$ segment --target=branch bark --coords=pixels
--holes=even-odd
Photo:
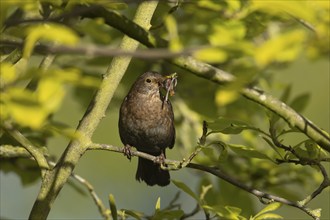
[[[91,141],[90,140],[98,124],[103,117],[117,87],[129,64],[131,59],[130,57],[116,57],[113,60],[105,74],[100,88],[91,103],[85,114],[79,124],[77,131],[80,138],[71,142],[62,155],[59,161],[54,168],[46,173],[43,179],[40,191],[31,211],[29,218],[32,219],[46,219],[56,198],[83,154],[85,153]],[[153,14],[158,3],[157,1],[147,1],[141,3],[137,10],[134,21],[142,27],[146,29],[150,27],[150,21]],[[138,46],[138,42],[126,36],[125,35],[119,48],[128,51],[135,51]]]

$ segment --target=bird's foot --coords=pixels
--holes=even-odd
[[[131,148],[133,148],[129,145],[125,145],[123,149],[123,152],[126,157],[130,160],[131,160],[132,154]]]
[[[164,154],[162,153],[158,156],[156,156],[154,160],[153,161],[153,162],[161,165],[165,165],[165,159],[166,159]]]

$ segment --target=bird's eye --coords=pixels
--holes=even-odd
[[[148,77],[145,81],[148,83],[151,83],[151,79],[149,78]]]

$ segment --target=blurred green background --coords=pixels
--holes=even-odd
[[[179,190],[172,183],[167,187],[149,187],[145,184],[135,181],[135,173],[138,160],[134,157],[130,163],[125,156],[117,153],[101,151],[88,151],[82,158],[74,172],[80,175],[91,183],[105,204],[109,194],[113,194],[118,208],[137,210],[152,214],[158,197],[161,197],[161,207],[166,207]],[[325,130],[329,132],[329,99],[329,61],[325,60],[313,62],[304,59],[300,59],[287,69],[277,72],[276,77],[280,82],[292,84],[294,93],[311,92],[311,98],[310,103],[303,114]],[[23,187],[17,176],[11,172],[6,174],[0,172],[1,207],[1,217],[10,217],[10,219],[26,219],[31,209],[39,189],[40,182]],[[61,192],[50,214],[49,219],[101,219],[99,213],[92,199],[85,189],[73,180],[75,184],[82,188],[86,195],[79,194],[73,187],[67,184]],[[116,100],[110,104],[106,117],[103,119],[93,137],[94,142],[111,144],[122,147],[117,128],[119,105],[121,100],[127,92],[129,87],[133,81],[140,73],[135,72],[135,67],[140,61],[136,61],[131,64],[123,81],[126,85],[121,85],[116,96]],[[84,112],[84,106],[77,102],[77,93],[70,88],[61,109],[55,114],[55,118],[75,127]],[[193,190],[199,185],[199,179],[198,172],[187,168],[171,173],[172,178],[187,183]],[[330,203],[329,187],[323,194],[312,201],[311,207],[322,207],[322,220],[330,219],[329,207]],[[52,138],[49,144],[50,153],[59,156],[68,144],[68,140],[62,137]],[[282,206],[278,212],[287,219],[306,219],[306,215],[293,207]],[[180,200],[187,213],[195,207],[195,202],[181,191]],[[168,151],[168,159],[179,159],[188,155],[181,155],[177,145],[174,149]],[[224,193],[247,194],[234,186],[227,186]],[[257,199],[253,198],[257,211],[263,206]],[[194,217],[194,219],[203,218],[201,214]],[[179,93],[171,99],[174,103]],[[178,87],[180,87],[180,73],[179,71]],[[302,196],[311,192],[301,192]],[[326,166],[329,172],[329,165]]]
[[[170,41],[169,47],[193,48],[202,45],[209,45],[218,50],[212,56],[198,57],[205,61],[234,74],[238,78],[248,78],[249,83],[254,81],[269,94],[279,98],[288,84],[292,86],[291,100],[302,93],[310,93],[310,100],[302,114],[326,131],[330,131],[330,69],[328,57],[327,39],[321,38],[330,34],[323,29],[328,23],[327,9],[321,1],[317,10],[291,0],[289,4],[282,0],[274,9],[263,6],[260,11],[248,13],[250,5],[242,1],[201,1],[181,5],[176,10],[174,4],[168,4],[164,1],[159,5],[152,22],[154,26],[151,33]],[[177,140],[175,147],[167,152],[167,158],[179,160],[187,157],[194,147],[202,131],[202,120],[214,120],[221,116],[247,121],[257,127],[267,130],[267,118],[263,108],[243,98],[235,100],[227,105],[221,106],[215,96],[223,87],[189,73],[160,60],[147,60],[133,59],[108,109],[106,116],[99,125],[92,139],[96,143],[104,143],[122,147],[117,128],[119,106],[135,79],[145,71],[150,70],[160,71],[164,74],[178,72],[178,84],[175,96],[171,98],[176,116]],[[157,199],[161,197],[161,208],[165,208],[180,190],[173,183],[166,187],[149,187],[145,184],[135,181],[137,157],[130,161],[122,154],[104,151],[89,151],[84,154],[74,172],[90,182],[106,206],[109,194],[113,194],[118,209],[136,210],[152,215],[155,209]],[[171,172],[172,179],[184,182],[198,194],[201,184],[212,180],[214,193],[208,194],[209,200],[223,204],[242,208],[243,215],[247,218],[261,210],[264,206],[257,198],[223,181],[217,182],[216,178],[205,173],[186,168]],[[40,187],[40,180],[24,185],[15,173],[0,170],[0,217],[6,219],[27,219]],[[49,215],[49,219],[101,219],[98,209],[86,189],[73,179],[60,192]],[[102,19],[74,19],[65,25],[79,34],[80,44],[117,47],[122,36],[121,32],[104,24]],[[75,129],[96,90],[83,88],[77,83],[65,85],[66,95],[60,108],[53,116],[54,121],[64,123]],[[50,69],[73,67],[78,67],[84,76],[91,75],[101,78],[110,62],[111,58],[82,56],[59,55]],[[315,184],[321,181],[315,170],[309,167],[303,167],[314,175],[307,176],[311,181],[303,181],[307,172],[299,176],[298,183],[282,185],[285,189],[269,187],[270,192],[295,200],[301,200],[315,189]],[[228,172],[240,179],[248,180],[247,184],[263,185],[261,179],[246,178],[244,169],[251,164],[249,159],[243,158],[239,155],[232,154],[232,158],[212,164],[226,167]],[[304,17],[315,19],[318,39],[305,27],[287,14],[280,14],[275,10],[283,9],[281,3],[297,9],[292,12],[297,18]],[[328,188],[308,205],[313,209],[321,208],[323,220],[330,220],[330,193]],[[46,140],[50,155],[58,159],[68,144],[69,139],[58,135]],[[249,145],[263,152],[270,153],[264,143],[253,136],[246,137],[244,132],[230,140]],[[276,51],[267,64],[260,65],[255,54],[256,50],[274,39],[280,41],[267,47],[268,51]],[[275,212],[290,220],[307,219],[308,215],[297,209],[285,205]],[[120,13],[132,18],[138,5],[131,3],[126,8],[99,1],[112,10],[122,9]],[[194,200],[182,191],[178,201],[186,213],[191,211],[196,205]],[[20,5],[28,17],[39,16],[39,2],[35,0],[36,8],[29,7],[22,1]],[[8,36],[24,39],[26,33],[19,26],[6,29]],[[250,167],[253,174],[261,174],[257,171],[271,171],[262,167],[264,161],[256,161],[253,157],[254,165]],[[301,136],[289,135],[285,138],[285,142],[294,145],[306,136]],[[29,67],[37,67],[43,57],[34,54],[29,61]],[[52,6],[56,13],[63,13],[62,1],[54,2]],[[289,34],[305,33],[297,39],[298,43],[286,38]],[[285,171],[300,172],[284,163]],[[204,214],[200,213],[192,219],[204,219]],[[7,17],[17,6],[10,5]],[[243,164],[234,164],[233,159],[243,160]],[[329,174],[330,170],[329,164],[324,164]],[[29,170],[25,170],[28,175],[36,175]],[[224,142],[229,141],[228,137],[222,137]],[[267,173],[260,177],[268,178]],[[241,88],[233,88],[236,92]],[[260,3],[263,1],[248,1]]]

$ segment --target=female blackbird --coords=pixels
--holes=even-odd
[[[133,85],[124,100],[120,108],[119,125],[119,131],[121,140],[126,147],[134,146],[140,151],[156,156],[159,156],[165,159],[165,150],[167,147],[172,148],[175,141],[174,116],[171,104],[169,100],[165,100],[163,95],[161,93],[161,89],[166,87],[167,78],[164,77],[156,72],[149,71],[140,76]],[[141,158],[139,158],[137,171],[136,174],[136,180],[141,181],[145,181],[147,185],[152,186],[156,184],[160,186],[167,186],[170,182],[170,178],[169,171],[161,169],[159,164],[157,164],[152,161]]]

